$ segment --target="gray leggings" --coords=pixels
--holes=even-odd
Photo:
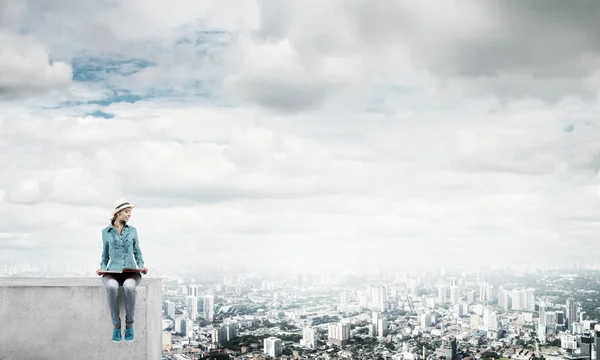
[[[124,305],[126,313],[126,325],[130,325],[134,323],[134,315],[136,295],[136,288],[141,281],[142,277],[140,273],[126,273],[122,274],[104,274],[102,278],[107,291],[108,301],[113,325],[119,327],[121,326],[120,310],[118,299],[118,292],[119,286],[123,286]]]

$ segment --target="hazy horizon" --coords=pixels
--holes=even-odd
[[[125,198],[137,205],[130,223],[138,229],[146,266],[173,266],[198,262],[225,266],[229,263],[257,262],[263,266],[320,268],[387,265],[522,262],[594,261],[600,255],[594,244],[599,230],[600,108],[600,26],[595,18],[600,3],[583,2],[571,7],[558,0],[539,2],[506,1],[441,3],[432,1],[307,1],[292,3],[273,0],[84,2],[72,0],[40,2],[17,0],[6,2],[0,10],[0,167],[0,260],[71,261],[100,266],[101,233],[118,198]]]

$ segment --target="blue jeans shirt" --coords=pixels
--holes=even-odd
[[[125,268],[144,268],[144,262],[142,254],[139,245],[139,241],[137,231],[133,226],[126,224],[122,230],[121,234],[111,225],[102,230],[103,248],[101,262],[101,269],[109,271],[120,271]]]

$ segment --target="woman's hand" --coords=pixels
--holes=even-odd
[[[96,274],[99,276],[103,274],[100,273],[104,270],[100,268],[101,269],[96,270]]]
[[[143,274],[147,274],[148,272],[148,268],[144,267],[145,268],[142,268],[140,272]]]

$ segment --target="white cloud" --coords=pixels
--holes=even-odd
[[[516,254],[513,245],[552,257],[553,247],[566,240],[583,245],[588,225],[564,222],[573,216],[598,216],[596,185],[593,168],[598,129],[576,127],[571,133],[563,131],[560,107],[506,110],[495,113],[449,113],[445,122],[438,122],[439,114],[418,116],[398,124],[383,116],[376,122],[365,115],[357,117],[362,126],[347,132],[344,138],[331,137],[334,133],[316,135],[312,130],[320,123],[341,123],[324,115],[297,116],[291,119],[232,108],[180,107],[157,103],[150,109],[138,109],[138,105],[116,105],[106,110],[117,114],[116,119],[71,118],[3,119],[2,141],[18,151],[1,165],[18,164],[0,176],[0,185],[7,193],[7,200],[0,205],[9,232],[11,221],[28,230],[27,242],[44,243],[50,235],[62,244],[82,240],[81,253],[92,258],[97,230],[103,226],[114,199],[124,194],[139,205],[133,220],[143,234],[147,254],[159,263],[173,263],[183,255],[216,262],[261,253],[277,252],[272,264],[292,263],[285,251],[292,248],[301,262],[320,254],[324,259],[340,252],[350,261],[424,261],[428,259],[469,258],[477,254],[488,260],[493,255],[521,259],[529,253]],[[363,258],[365,253],[384,251],[376,260]],[[56,231],[73,227],[73,231]]]
[[[72,70],[70,65],[61,61],[51,62],[48,53],[41,44],[33,38],[26,36],[16,36],[2,32],[0,27],[0,42],[2,46],[0,50],[0,96],[12,98],[24,96],[59,88],[65,88],[71,82]]]
[[[263,264],[289,266],[336,266],[342,258],[347,266],[410,263],[520,261],[537,257],[552,261],[573,255],[595,236],[598,211],[599,134],[597,85],[598,27],[586,15],[578,26],[575,10],[591,14],[593,3],[574,10],[550,32],[551,20],[523,3],[506,2],[503,6],[471,1],[443,5],[427,1],[400,3],[388,1],[305,1],[301,5],[277,1],[153,1],[83,3],[67,0],[35,5],[29,1],[12,1],[0,23],[0,34],[11,43],[0,50],[0,89],[22,99],[0,103],[0,247],[5,257],[47,259],[69,247],[71,259],[84,259],[93,267],[99,262],[99,233],[116,198],[125,197],[138,204],[133,220],[139,229],[148,265],[176,265],[184,261],[220,264],[260,256]],[[145,98],[132,104],[110,99],[133,94]],[[86,115],[98,110],[115,117],[110,120]],[[559,2],[547,14],[563,11]],[[144,66],[128,61],[133,58],[146,62]],[[80,73],[71,82],[71,69]]]

